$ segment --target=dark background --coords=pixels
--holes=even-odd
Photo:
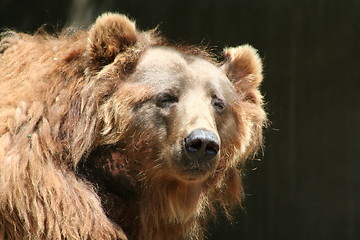
[[[218,52],[225,46],[233,46],[249,43],[258,49],[264,61],[265,79],[262,88],[267,104],[267,111],[272,124],[266,132],[266,147],[263,155],[249,167],[246,180],[246,209],[236,217],[232,225],[220,217],[210,230],[209,239],[284,240],[319,240],[360,239],[360,43],[360,0],[223,0],[219,1],[171,0],[148,1],[132,0],[121,1],[111,0],[93,1],[87,0],[29,1],[0,0],[0,28],[8,27],[19,31],[32,32],[46,22],[48,31],[55,31],[71,24],[86,27],[103,11],[114,11],[125,13],[137,21],[137,25],[143,29],[152,28],[159,24],[163,33],[172,40],[190,43],[210,43]]]

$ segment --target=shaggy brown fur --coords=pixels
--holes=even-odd
[[[241,204],[243,193],[241,179],[241,170],[247,158],[251,157],[262,143],[262,128],[266,118],[262,106],[262,98],[258,89],[262,79],[262,66],[256,51],[248,45],[225,49],[225,61],[219,65],[206,51],[192,47],[188,48],[171,47],[153,31],[142,32],[136,29],[135,24],[123,15],[113,14],[103,14],[89,30],[61,34],[55,37],[44,34],[29,35],[20,33],[8,32],[4,34],[0,43],[0,239],[202,239],[207,220],[214,212],[214,205],[219,204],[228,212]],[[184,173],[186,159],[182,152],[183,139],[195,128],[210,129],[220,138],[220,150],[212,164],[208,163],[204,172]],[[161,92],[170,90],[173,95],[165,95]]]

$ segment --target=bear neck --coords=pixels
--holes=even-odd
[[[186,183],[178,180],[162,179],[155,183],[154,182],[148,187],[143,188],[139,201],[146,201],[146,205],[140,203],[139,212],[140,221],[139,221],[141,232],[139,235],[138,239],[169,239],[170,235],[174,239],[201,239],[202,234],[200,226],[205,221],[206,215],[207,203],[208,203],[206,195],[203,191],[204,188],[201,183]]]

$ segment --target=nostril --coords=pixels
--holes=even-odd
[[[206,154],[212,155],[216,155],[217,154],[219,150],[219,146],[218,144],[214,142],[209,142],[211,143],[208,143],[205,149]]]
[[[187,149],[191,152],[196,152],[200,150],[202,146],[202,141],[200,139],[196,139],[192,141],[187,144]]]

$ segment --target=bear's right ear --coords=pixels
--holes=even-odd
[[[138,32],[133,21],[129,20],[126,16],[120,14],[110,13],[105,13],[98,17],[96,21],[90,29],[89,31],[87,51],[87,56],[89,59],[89,68],[94,71],[99,71],[105,66],[109,64],[114,61],[115,57],[121,52],[125,51],[127,47],[135,44],[137,40]]]

